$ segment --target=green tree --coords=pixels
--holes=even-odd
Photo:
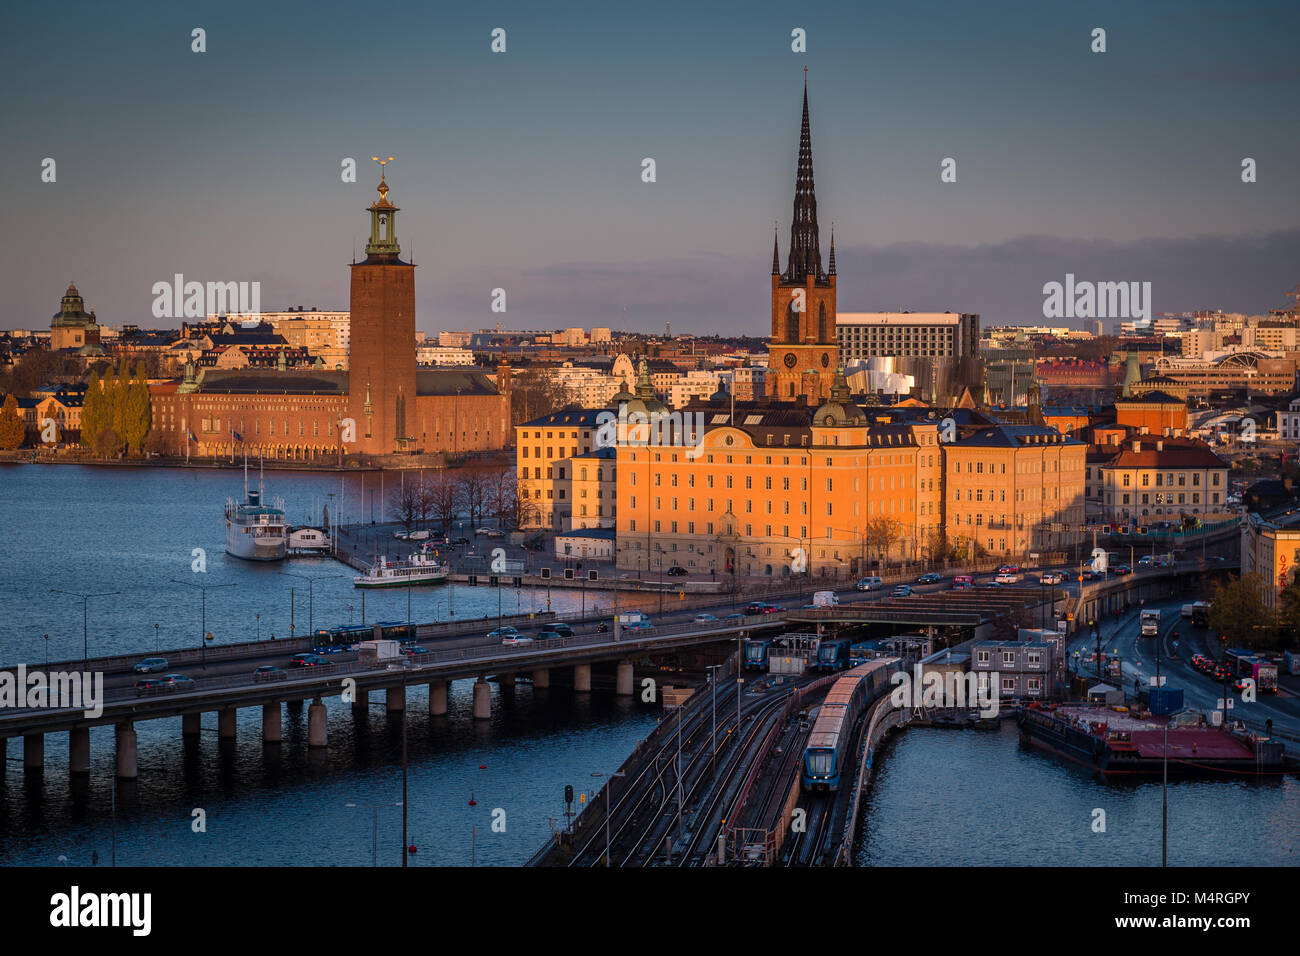
[[[1277,623],[1280,648],[1287,649],[1295,646],[1300,638],[1300,576],[1290,582],[1281,592],[1277,605]]]
[[[135,375],[128,384],[124,404],[121,436],[131,452],[140,453],[144,452],[145,441],[151,426],[151,410],[144,362],[140,361],[137,365]]]
[[[119,364],[108,392],[109,398],[110,417],[107,426],[113,430],[119,438],[124,440],[128,432],[127,424],[130,381],[129,371],[127,362],[124,358]]]
[[[116,431],[111,428],[101,428],[94,437],[92,446],[95,453],[105,458],[118,457],[125,449],[121,438]]]
[[[91,447],[95,436],[105,424],[105,403],[102,382],[97,374],[91,373],[83,405],[81,419],[80,442],[84,447]]]
[[[1274,642],[1275,615],[1262,601],[1262,589],[1265,583],[1258,574],[1249,573],[1239,577],[1233,577],[1225,584],[1216,585],[1212,596],[1213,604],[1209,614],[1209,624],[1216,635],[1225,638],[1228,645],[1250,648],[1270,645]]]
[[[15,395],[11,392],[5,398],[3,407],[0,411],[0,449],[7,450],[13,450],[21,447],[26,437],[25,427]]]

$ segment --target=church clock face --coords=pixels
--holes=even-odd
[[[793,353],[787,353],[784,357],[783,362],[787,368],[793,369],[797,363],[797,356]]]
[[[830,358],[828,353],[822,353],[820,360],[821,364],[823,368],[829,368]]]

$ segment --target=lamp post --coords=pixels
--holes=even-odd
[[[617,771],[609,774],[609,779],[605,785],[606,799],[605,830],[605,866],[609,867],[611,863],[611,839],[610,830],[611,808],[611,798],[610,794],[613,779],[626,777],[626,772]],[[598,778],[604,776],[601,772],[595,772],[590,775]]]
[[[391,804],[368,804],[346,803],[344,807],[353,808],[368,808],[372,810],[372,867],[377,867],[377,848],[378,842],[377,838],[378,828],[378,808],[390,806],[404,806],[402,802]],[[402,851],[405,856],[405,843]]]
[[[207,589],[235,587],[235,583],[208,585],[201,585],[176,579],[169,579],[174,583],[202,590],[202,608],[200,641],[201,655],[201,667],[206,667],[206,593]]]
[[[309,581],[309,635],[314,633],[314,580],[334,578],[343,576],[339,574],[330,574],[311,576],[303,575],[291,572],[282,572],[276,572],[285,576],[289,576]],[[409,597],[408,599],[408,624],[409,622]]]
[[[108,592],[82,593],[50,588],[51,593],[58,593],[83,598],[83,667],[88,667],[88,601],[90,597],[108,596],[120,594],[122,592]]]
[[[710,742],[711,746],[710,767],[711,774],[716,772],[716,753],[717,749],[716,736],[716,672],[723,664],[708,665],[706,669],[709,673],[709,680],[711,687],[711,716],[712,724]]]

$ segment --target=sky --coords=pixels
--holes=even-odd
[[[1043,284],[1064,279],[1151,282],[1154,313],[1209,308],[1255,313],[1284,306],[1300,280],[1300,66],[1294,54],[1300,6],[1289,2],[883,3],[437,3],[55,2],[6,5],[0,16],[0,177],[6,254],[0,260],[0,328],[46,328],[70,279],[107,325],[178,326],[151,313],[157,281],[260,281],[262,308],[348,308],[348,262],[364,244],[378,176],[370,155],[396,156],[388,175],[403,255],[417,262],[417,329],[609,327],[676,332],[767,335],[773,221],[786,259],[806,65],[823,252],[835,221],[840,311],[977,311],[984,325],[1043,323]],[[956,183],[939,181],[943,159],[956,160]],[[342,182],[343,159],[357,160],[357,182]],[[506,313],[491,312],[494,288],[506,289]],[[505,29],[506,52],[491,52],[493,29]],[[1256,160],[1256,182],[1241,182],[1245,157]],[[192,29],[205,30],[206,52],[192,52]],[[806,52],[792,51],[792,30],[806,31]],[[644,158],[655,159],[655,182],[641,181]],[[1105,29],[1106,52],[1092,53],[1096,27]],[[44,159],[55,159],[55,182],[42,182]]]

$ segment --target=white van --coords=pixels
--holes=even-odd
[[[822,590],[814,593],[811,604],[815,607],[833,607],[839,604],[837,594],[831,590]]]

